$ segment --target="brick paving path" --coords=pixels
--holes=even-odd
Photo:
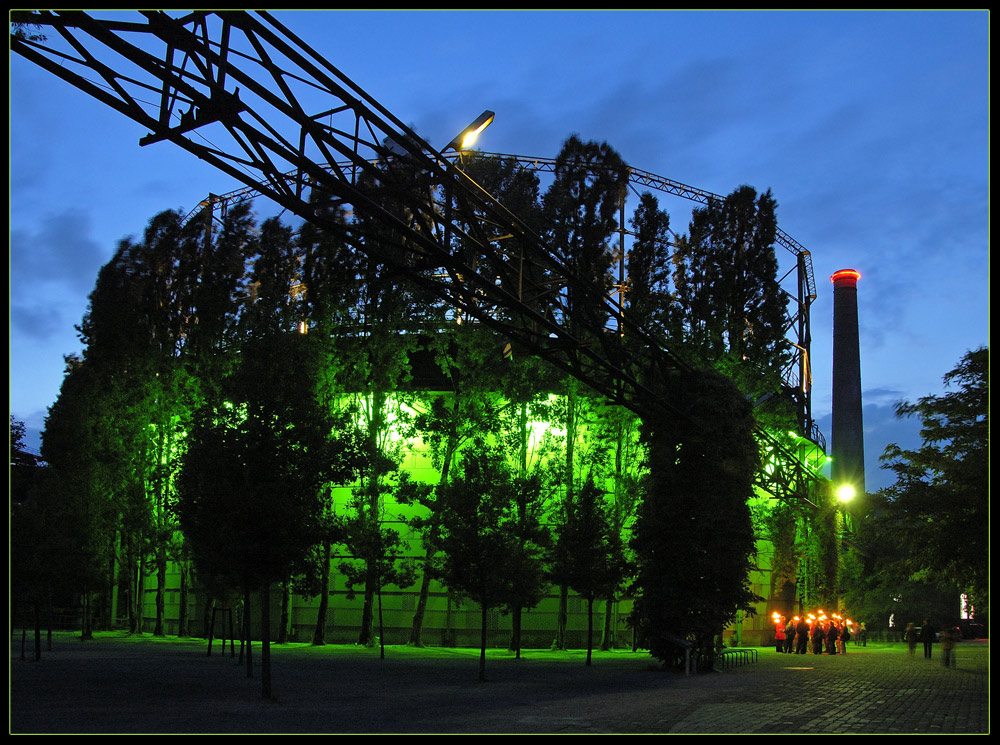
[[[84,643],[62,636],[39,663],[19,660],[19,644],[12,645],[9,729],[13,733],[157,733],[234,732],[643,733],[988,733],[988,641],[961,643],[955,668],[944,668],[938,659],[910,658],[902,645],[850,646],[847,656],[782,655],[762,648],[758,662],[719,672],[689,676],[657,670],[647,657],[625,653],[597,655],[591,668],[583,667],[582,653],[569,655],[529,650],[520,661],[498,653],[487,661],[488,682],[477,683],[478,658],[474,650],[417,650],[388,647],[385,661],[373,650],[331,646],[318,649],[296,644],[273,648],[275,701],[261,701],[258,679],[249,679],[230,657],[206,657],[202,641],[157,639],[105,637]]]

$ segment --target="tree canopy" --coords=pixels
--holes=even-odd
[[[883,532],[907,536],[907,549],[904,561],[910,573],[919,575],[932,583],[972,594],[982,602],[988,602],[989,448],[989,349],[984,347],[966,354],[955,368],[944,376],[945,386],[954,388],[948,393],[923,397],[915,403],[902,402],[896,407],[899,417],[920,417],[922,446],[909,451],[892,443],[881,458],[896,477],[896,483],[882,492],[886,501],[872,516]]]
[[[235,370],[223,380],[219,398],[207,403],[196,412],[180,477],[176,510],[197,565],[207,573],[230,577],[243,587],[284,580],[295,563],[304,559],[310,548],[324,536],[322,488],[329,483],[349,483],[360,466],[360,445],[345,419],[337,417],[317,389],[317,362],[308,358],[318,350],[306,335],[284,334],[245,345]]]

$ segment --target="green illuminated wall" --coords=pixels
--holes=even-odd
[[[433,581],[421,636],[426,645],[478,646],[480,617],[477,605],[451,597],[445,588]],[[774,609],[785,611],[786,603],[777,593],[772,580],[775,551],[765,528],[760,526],[756,567],[750,578],[753,592],[766,599],[757,605],[757,616],[742,618],[723,635],[728,643],[739,642],[743,646],[769,644],[772,632],[769,616]],[[326,637],[328,643],[356,643],[361,620],[363,592],[349,600],[343,576],[336,569],[347,558],[342,549],[332,558],[331,581]],[[407,643],[419,591],[419,583],[405,590],[390,585],[382,593],[381,601],[386,644]],[[547,598],[523,616],[522,647],[550,647],[556,635],[559,588],[551,588]],[[417,438],[404,438],[397,433],[396,438],[403,441],[403,458],[400,467],[421,483],[436,484],[440,478],[427,447]],[[425,553],[419,535],[404,522],[423,508],[392,503],[385,505],[385,523],[398,531],[407,544],[406,557],[419,562]],[[290,641],[310,642],[317,617],[318,599],[292,595],[288,627]],[[571,647],[584,647],[587,624],[586,602],[570,594],[568,638]],[[179,574],[176,565],[170,564],[167,579],[165,632],[176,634],[179,596]],[[206,597],[195,586],[189,595],[189,632],[200,635],[204,625]],[[498,612],[490,614],[490,645],[506,647],[511,631],[510,618]],[[632,605],[628,599],[616,603],[616,646],[631,647],[632,636],[625,622]],[[154,577],[146,578],[145,614],[148,630],[155,615],[153,596]],[[605,608],[604,600],[595,603],[595,646],[600,644]],[[351,487],[344,486],[334,490],[335,510],[347,510]],[[564,436],[558,425],[533,422],[532,429],[535,440],[540,440],[548,427],[556,437]],[[272,638],[276,638],[281,596],[276,589],[272,593]],[[764,495],[751,500],[755,515],[766,514],[774,502]],[[802,457],[815,459],[817,454],[810,449]],[[629,468],[640,469],[641,463],[629,463]]]

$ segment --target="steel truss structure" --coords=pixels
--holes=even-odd
[[[613,296],[574,275],[557,246],[547,246],[526,224],[468,177],[456,162],[433,148],[267,12],[203,11],[173,17],[161,11],[142,11],[143,22],[98,19],[81,11],[12,13],[12,21],[38,25],[58,38],[34,41],[13,33],[10,49],[149,129],[140,145],[170,141],[245,184],[242,196],[262,195],[301,218],[334,233],[358,250],[374,254],[460,311],[497,330],[513,343],[554,363],[601,394],[643,416],[697,417],[648,386],[697,371],[623,315]],[[797,372],[787,376],[799,413],[801,435],[816,438],[809,402],[809,305],[816,295],[809,252],[781,232],[777,241],[796,256],[795,310],[785,331],[794,330]],[[758,438],[766,460],[779,466],[760,472],[758,487],[780,498],[803,496],[822,481],[781,440],[758,427]],[[621,179],[704,203],[719,196],[631,168]],[[603,296],[600,311],[575,318],[567,297]],[[330,205],[349,209],[357,219],[350,226],[330,217]],[[554,161],[506,155],[539,170],[554,166]],[[378,225],[378,241],[366,241],[359,225]],[[224,200],[213,196],[206,203],[208,217]]]

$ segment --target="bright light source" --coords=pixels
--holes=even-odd
[[[853,486],[849,485],[843,485],[837,489],[836,495],[838,500],[842,502],[847,502],[854,498],[855,494],[855,490]]]
[[[482,131],[491,124],[496,114],[492,111],[486,110],[447,145],[443,150],[454,149],[460,152],[468,149]]]

